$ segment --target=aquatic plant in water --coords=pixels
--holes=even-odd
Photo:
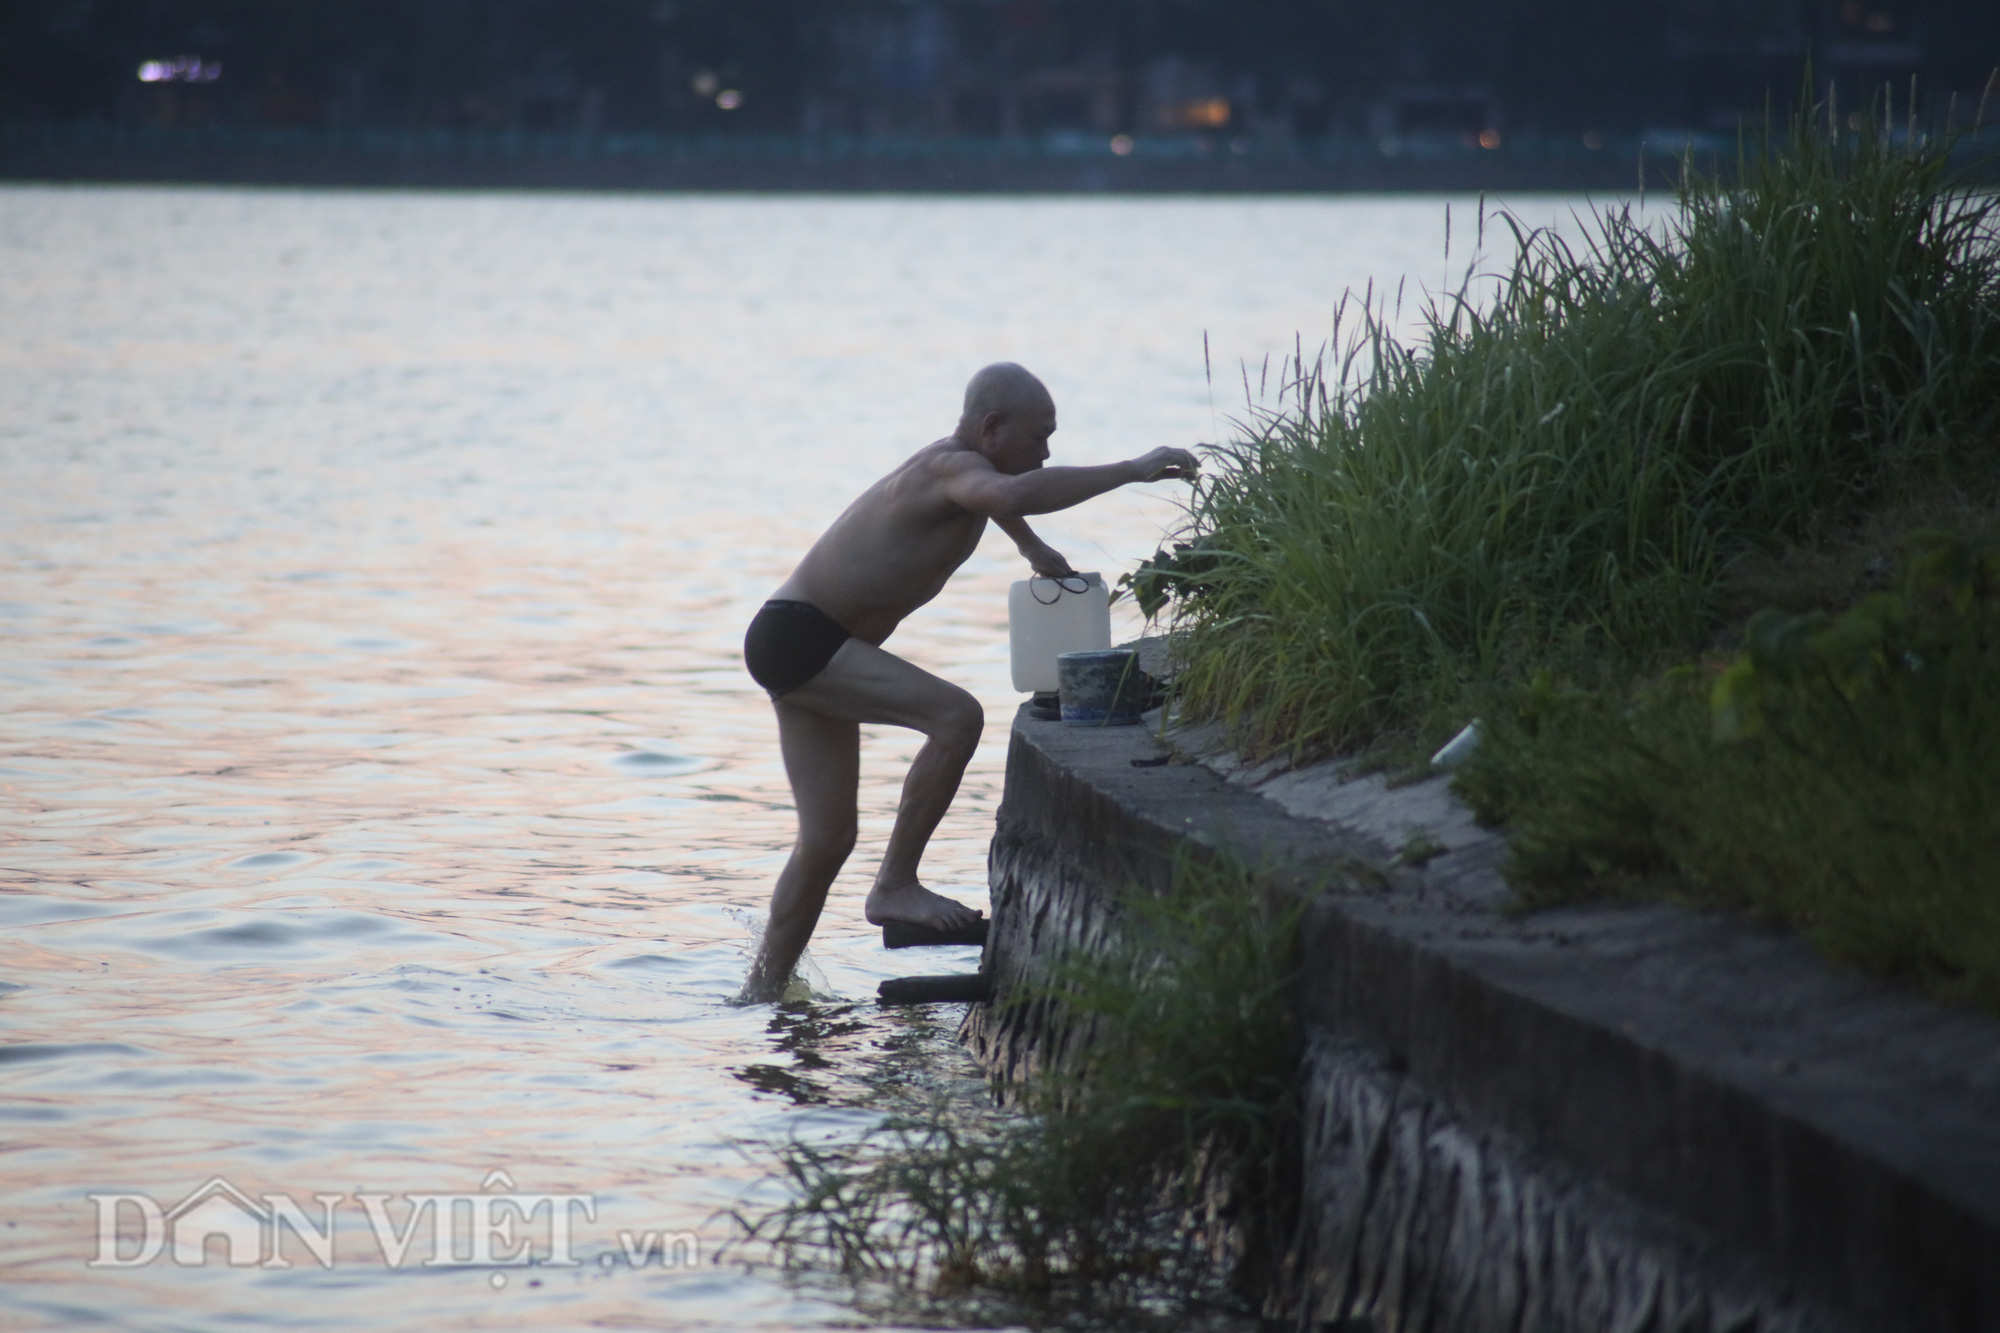
[[[1289,1113],[1297,1034],[1289,1006],[1301,899],[1236,866],[1182,863],[1167,894],[1126,893],[1117,937],[1101,952],[1055,960],[1046,982],[1009,1002],[1053,1006],[1074,1036],[1069,1063],[1009,1092],[1004,1109],[946,1100],[886,1118],[859,1138],[785,1144],[777,1158],[792,1199],[763,1217],[741,1220],[745,1233],[797,1272],[840,1276],[873,1306],[955,1323],[1115,1319],[1125,1326],[1154,1315],[1180,1328],[1201,1309],[1227,1309],[1240,1264],[1251,1260],[1245,1225],[1283,1226],[1295,1127]]]

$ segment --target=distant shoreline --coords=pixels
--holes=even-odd
[[[243,184],[343,187],[676,191],[1135,194],[1452,192],[1489,190],[1635,193],[1643,164],[1646,189],[1668,189],[1689,144],[1702,156],[1734,151],[1717,136],[1661,133],[1607,138],[1594,147],[1570,138],[1518,137],[1490,150],[1449,136],[1268,142],[1217,135],[1146,138],[1058,135],[1035,139],[819,138],[787,135],[597,135],[490,132],[217,128],[160,129],[97,125],[0,126],[0,179],[13,182]]]

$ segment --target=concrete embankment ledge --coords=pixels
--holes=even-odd
[[[1738,918],[1660,905],[1599,905],[1511,916],[1498,837],[1475,827],[1438,778],[1396,791],[1328,765],[1286,774],[1243,767],[1211,750],[1215,737],[1143,727],[1081,729],[1016,718],[991,861],[994,920],[986,961],[1000,1001],[1062,946],[1089,946],[1117,929],[1120,897],[1163,887],[1178,855],[1229,853],[1317,891],[1305,921],[1299,1004],[1305,1023],[1303,1208],[1287,1254],[1270,1256],[1267,1308],[1312,1329],[1350,1319],[1374,1330],[2000,1330],[2000,1024],[1833,969],[1795,938]],[[1062,1058],[1064,1034],[1031,1008],[992,1006],[967,1020],[973,1048],[1001,1075]],[[1400,864],[1397,853],[1423,847],[1423,865]]]

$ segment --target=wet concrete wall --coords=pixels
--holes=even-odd
[[[1378,1331],[2000,1329],[2000,1025],[1833,971],[1792,938],[1727,917],[1654,906],[1589,908],[1511,917],[1496,867],[1503,850],[1491,835],[1447,838],[1447,852],[1419,868],[1394,868],[1380,807],[1404,798],[1378,791],[1374,819],[1308,818],[1195,762],[1133,767],[1164,749],[1153,728],[1075,729],[1017,718],[991,861],[995,924],[986,957],[1002,999],[1063,946],[1091,947],[1117,928],[1120,898],[1164,885],[1176,854],[1241,856],[1301,888],[1324,881],[1308,914],[1299,1000],[1307,1027],[1301,1224],[1280,1255],[1269,1256],[1268,1310],[1312,1329],[1355,1319]],[[1016,1076],[1063,1056],[1065,1035],[1044,1014],[995,1006],[968,1018],[967,1038],[997,1075]]]

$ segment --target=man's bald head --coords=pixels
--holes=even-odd
[[[1026,413],[1038,414],[1054,410],[1052,395],[1037,377],[1015,362],[989,364],[976,372],[967,384],[958,435],[969,443],[976,438],[988,414],[996,414],[1004,421],[1014,420]]]

